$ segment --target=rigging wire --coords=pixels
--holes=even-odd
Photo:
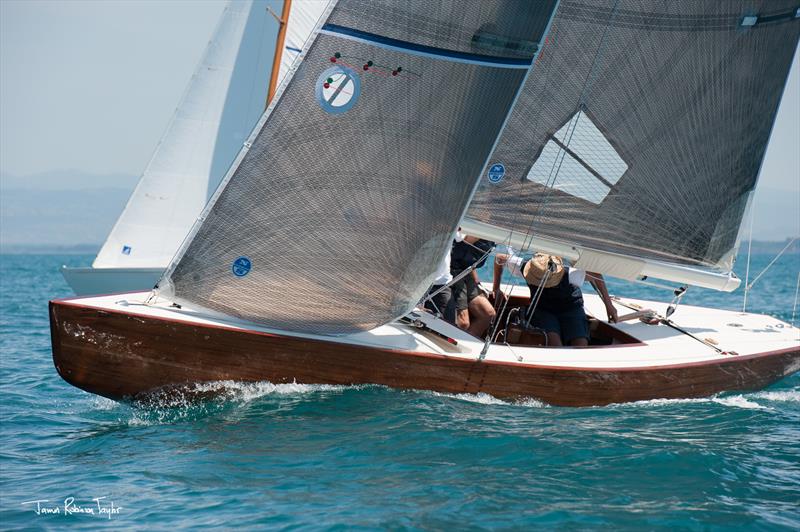
[[[769,269],[789,248],[794,242],[798,240],[798,237],[795,237],[788,242],[784,247],[772,260],[756,277],[752,282],[745,286],[745,291],[749,291],[753,286]]]
[[[755,216],[754,203],[753,201],[750,214],[749,233],[748,250],[746,267],[745,280],[744,284],[745,288],[744,292],[742,312],[746,312],[747,299],[749,290],[748,289],[749,274],[750,270],[751,258],[752,241],[753,233],[753,223]]]
[[[616,0],[607,20],[590,68],[580,93],[576,107],[576,113],[585,106],[587,98],[597,74],[598,65],[608,46],[608,36],[611,23],[617,15],[619,0]],[[521,250],[525,251],[529,249],[533,240],[533,228],[541,218],[543,208],[549,201],[560,173],[563,162],[566,157],[566,152],[562,149],[559,157],[554,160],[545,188],[544,198],[539,202],[528,226]],[[567,148],[571,145],[573,135],[577,129],[580,118],[579,116],[572,127],[568,129],[569,134],[564,143]]]
[[[798,272],[797,282],[796,286],[795,297],[792,314],[791,324],[795,327],[795,318],[798,301],[798,296],[800,293],[800,272]]]
[[[521,247],[520,252],[528,251],[532,245],[534,234],[533,228],[540,219],[543,207],[548,203],[553,193],[556,181],[560,173],[563,162],[567,154],[562,150],[561,157],[556,157],[550,170],[545,187],[544,197],[540,199],[526,231]],[[616,0],[607,21],[590,69],[584,82],[576,107],[579,111],[584,105],[587,95],[597,75],[597,69],[598,63],[608,46],[608,35],[611,21],[616,17],[619,0]],[[480,357],[483,358],[496,332],[500,318],[507,307],[513,285],[509,284],[502,308],[496,309],[496,315],[489,329],[490,333],[487,338]],[[564,144],[569,147],[578,125],[579,117],[572,126],[568,128],[568,136],[565,140]],[[513,234],[513,230],[508,234],[509,250]]]

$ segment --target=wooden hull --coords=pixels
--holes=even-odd
[[[270,334],[212,325],[188,323],[95,308],[63,301],[49,303],[54,363],[60,375],[69,383],[90,392],[114,399],[135,398],[168,387],[220,380],[287,382],[346,385],[372,383],[398,388],[425,389],[451,393],[485,393],[504,399],[534,398],[553,405],[584,406],[663,398],[687,398],[708,396],[723,391],[760,389],[800,369],[800,346],[755,355],[735,356],[718,361],[640,368],[617,368],[589,369],[482,361],[439,355],[377,348]]]

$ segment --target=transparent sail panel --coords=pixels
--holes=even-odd
[[[800,32],[796,0],[681,0],[662,2],[634,0],[561,1],[552,28],[535,66],[536,75],[528,79],[491,160],[505,169],[502,180],[485,174],[467,217],[507,231],[538,236],[586,248],[645,259],[728,270],[748,195],[753,191]]]
[[[626,171],[628,167],[610,143],[582,111],[574,115],[545,145],[526,176],[528,180],[580,198],[598,205],[608,194],[611,188]]]
[[[380,1],[340,0],[329,15],[246,152],[204,214],[203,220],[160,284],[160,290],[172,299],[285,330],[340,334],[369,329],[397,318],[412,308],[429,285],[509,113],[552,16],[555,2],[501,1]]]

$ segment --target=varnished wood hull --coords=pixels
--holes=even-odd
[[[733,356],[722,361],[641,368],[584,369],[469,360],[461,358],[352,345],[148,317],[78,305],[64,300],[49,303],[54,363],[60,375],[69,383],[90,392],[114,399],[135,398],[166,387],[218,380],[288,382],[324,384],[380,384],[397,388],[426,389],[451,393],[485,393],[504,399],[534,398],[553,405],[584,406],[663,398],[686,398],[707,396],[724,391],[760,389],[800,369],[800,347],[747,356]]]

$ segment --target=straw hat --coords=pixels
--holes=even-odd
[[[530,284],[538,287],[544,277],[549,265],[552,264],[550,274],[543,288],[551,288],[559,284],[563,278],[564,272],[563,261],[561,257],[538,253],[525,264],[523,271],[523,275],[529,285]]]

